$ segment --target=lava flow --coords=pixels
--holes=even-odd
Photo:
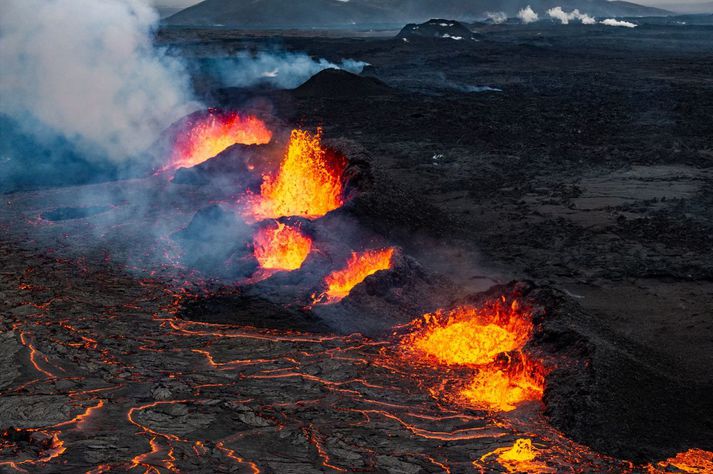
[[[545,369],[520,352],[529,339],[533,329],[531,314],[515,300],[508,304],[505,297],[489,301],[480,307],[462,306],[449,311],[440,310],[426,315],[410,324],[412,332],[402,339],[402,347],[410,354],[414,354],[430,365],[434,363],[449,366],[462,366],[474,369],[475,373],[472,379],[462,384],[457,398],[470,404],[483,405],[490,409],[502,411],[514,410],[521,402],[541,399],[544,388]]]
[[[321,294],[314,299],[314,303],[325,304],[330,304],[338,302],[348,295],[354,287],[362,282],[369,276],[381,270],[387,270],[391,268],[391,260],[394,252],[394,248],[387,248],[383,249],[370,250],[360,253],[353,252],[345,267],[330,274],[325,278],[325,283],[327,287],[326,291]]]
[[[647,471],[652,474],[656,474],[666,472],[705,473],[709,473],[713,472],[713,452],[697,449],[689,449],[689,450],[678,454],[673,457],[655,464],[647,466]]]
[[[276,174],[264,176],[259,196],[251,196],[248,212],[255,220],[293,216],[316,218],[342,206],[344,202],[343,193],[343,173],[346,167],[346,159],[324,148],[321,143],[321,130],[314,135],[302,130],[292,130],[288,150]]]
[[[539,461],[555,472],[569,472],[574,464],[579,472],[631,472],[627,464],[570,442],[545,423],[511,424],[512,417],[495,418],[464,403],[435,403],[423,394],[418,357],[404,358],[390,341],[370,340],[357,334],[343,336],[192,321],[177,317],[182,301],[192,296],[182,285],[167,287],[165,279],[134,279],[101,261],[85,263],[58,259],[0,243],[0,251],[7,278],[0,279],[0,290],[12,304],[5,317],[9,328],[0,332],[0,343],[12,355],[4,360],[9,376],[0,388],[4,426],[0,431],[0,471],[57,472],[278,472],[291,471],[410,472],[494,472],[511,464],[526,472],[544,472],[525,467]],[[503,449],[481,461],[481,457],[497,447],[510,447],[516,438],[531,438],[537,457],[528,461],[525,448],[508,455]],[[705,465],[706,457],[685,459],[670,460],[676,467]],[[437,365],[434,379],[448,372],[476,372],[468,366],[451,371]],[[518,314],[509,303],[500,301],[501,315]],[[18,432],[5,428],[19,423],[34,426]]]
[[[197,119],[190,121],[176,139],[168,168],[191,167],[197,165],[215,156],[234,144],[252,145],[269,143],[272,138],[272,133],[264,122],[256,117],[249,115],[241,115],[234,112],[222,113],[211,110],[208,114]]]
[[[271,270],[295,270],[300,268],[310,252],[312,245],[312,240],[303,234],[298,228],[289,226],[279,222],[274,222],[269,225],[261,228],[254,237],[254,255],[262,269]]]

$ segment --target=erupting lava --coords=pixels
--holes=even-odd
[[[538,451],[533,445],[532,441],[526,438],[516,439],[514,444],[510,447],[499,448],[481,457],[479,461],[485,461],[489,458],[495,456],[498,462],[509,472],[548,472],[547,466],[543,463],[535,461],[538,456]]]
[[[353,252],[345,267],[330,274],[325,278],[325,284],[328,286],[326,291],[314,299],[314,303],[325,304],[330,304],[338,302],[348,295],[354,287],[362,282],[369,276],[381,270],[387,270],[391,268],[391,259],[394,252],[394,248],[385,248],[387,249],[370,250],[360,253]]]
[[[278,221],[270,225],[261,228],[254,236],[254,255],[261,268],[271,270],[295,270],[300,268],[310,252],[312,245],[312,239],[302,234],[298,228],[288,226]]]
[[[420,328],[409,336],[411,347],[437,359],[439,363],[449,364],[480,365],[492,362],[498,354],[515,350],[523,346],[529,338],[532,328],[528,314],[519,311],[519,304],[515,300],[508,309],[499,304],[480,309],[469,306],[462,306],[449,311],[440,310],[433,314],[427,314],[413,324]]]
[[[234,144],[252,145],[269,143],[272,138],[272,133],[263,121],[251,115],[243,116],[235,112],[223,113],[211,111],[206,115],[188,122],[183,132],[176,138],[169,168],[190,167],[197,165],[213,157]]]
[[[461,394],[467,401],[477,405],[485,405],[490,408],[502,411],[513,411],[521,402],[541,400],[544,389],[544,369],[538,364],[529,360],[523,356],[521,361],[511,362],[502,368],[494,365],[487,365],[478,369],[478,373],[468,387],[462,390]]]
[[[517,300],[508,303],[505,297],[486,302],[482,307],[462,306],[449,311],[438,310],[411,323],[412,332],[402,340],[402,347],[428,361],[435,360],[438,364],[472,367],[476,372],[474,377],[459,393],[460,398],[470,403],[502,411],[511,411],[521,402],[541,399],[544,387],[544,369],[538,364],[529,360],[526,356],[512,352],[521,350],[530,338],[533,328],[531,313],[523,308]],[[507,355],[508,363],[504,365],[496,362],[501,354]]]
[[[292,130],[288,149],[276,175],[265,175],[259,196],[254,196],[248,210],[255,220],[293,216],[316,218],[342,206],[343,202],[343,189],[342,176],[346,166],[346,159],[333,153],[322,147],[320,130],[314,135],[302,130]]]

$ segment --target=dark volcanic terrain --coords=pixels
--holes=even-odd
[[[208,105],[269,113],[285,123],[323,129],[326,142],[369,165],[369,187],[346,210],[366,228],[393,243],[430,272],[447,275],[461,297],[513,280],[528,280],[526,296],[545,309],[534,348],[588,361],[553,371],[542,403],[529,403],[512,413],[497,414],[450,404],[428,392],[442,374],[404,359],[391,338],[335,334],[320,321],[301,319],[294,323],[262,300],[192,299],[192,291],[204,284],[202,274],[178,271],[159,256],[173,245],[167,237],[156,249],[147,244],[157,227],[167,236],[188,226],[197,210],[214,203],[201,185],[169,183],[160,177],[4,194],[0,210],[0,362],[0,470],[40,472],[334,472],[506,472],[489,452],[529,437],[543,454],[541,472],[645,472],[675,468],[662,461],[688,449],[713,450],[713,133],[713,27],[641,26],[635,29],[574,25],[481,27],[475,41],[440,38],[408,42],[389,33],[275,37],[270,33],[174,28],[159,31],[158,41],[192,61],[274,46],[335,62],[348,58],[369,62],[361,76],[326,69],[295,90],[221,88],[209,75],[196,74],[193,85]],[[76,200],[97,190],[111,190],[116,202],[99,200],[90,208],[76,209]],[[157,204],[137,217],[131,204],[146,194]],[[119,223],[99,236],[92,232],[103,219]],[[230,313],[243,305],[251,308],[229,325]],[[203,314],[185,320],[185,311]]]

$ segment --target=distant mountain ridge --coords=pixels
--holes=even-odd
[[[207,0],[185,9],[164,20],[167,25],[219,25],[250,28],[346,27],[351,25],[420,23],[431,18],[445,18],[467,21],[483,18],[487,12],[502,11],[513,18],[521,8],[529,5],[543,17],[547,9],[559,6],[566,10],[577,9],[592,16],[648,16],[667,15],[667,11],[623,1],[592,0],[303,0]]]
[[[688,2],[684,0],[685,1],[679,2],[669,1],[668,3],[661,5],[665,8],[677,13],[702,14],[713,13],[713,1],[701,3]]]
[[[155,7],[161,18],[164,18],[169,17],[183,10],[182,8],[167,7],[161,6],[157,6]]]

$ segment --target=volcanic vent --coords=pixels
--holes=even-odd
[[[178,124],[174,125],[169,135],[173,135],[170,156],[163,169],[189,168],[202,163],[214,157],[231,146],[237,144],[253,145],[270,143],[272,136],[272,132],[264,121],[253,115],[215,109],[204,112],[197,112],[186,118]]]
[[[275,130],[276,138],[268,145],[232,145],[214,158],[176,175],[175,184],[197,188],[223,200],[223,204],[210,206],[198,212],[187,227],[173,236],[181,248],[183,262],[205,273],[208,278],[221,278],[224,284],[234,278],[244,277],[232,303],[224,290],[220,301],[231,306],[238,300],[246,301],[245,296],[273,305],[277,311],[303,320],[307,313],[340,332],[361,332],[374,335],[387,333],[392,326],[410,320],[413,314],[433,309],[448,296],[447,278],[428,275],[422,267],[383,237],[360,223],[358,195],[369,191],[369,165],[364,161],[350,161],[343,152],[324,144],[321,129],[314,132],[295,128],[289,132]],[[190,318],[194,311],[188,308],[184,314]],[[440,295],[425,298],[417,294]]]

